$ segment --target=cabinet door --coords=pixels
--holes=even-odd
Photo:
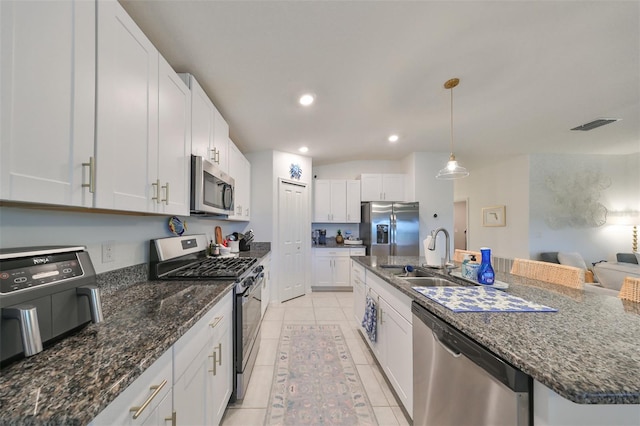
[[[248,159],[243,155],[241,159],[243,166],[244,171],[243,174],[243,186],[244,190],[243,203],[243,220],[248,221],[251,219],[251,165]]]
[[[316,286],[333,286],[333,256],[320,256],[316,255],[313,260],[314,272],[314,277],[313,284]]]
[[[174,395],[174,411],[176,412],[177,424],[182,425],[201,425],[208,424],[206,421],[206,415],[207,407],[212,401],[211,373],[213,361],[209,356],[211,355],[211,346],[207,345],[199,351],[180,378],[175,382],[173,387]]]
[[[97,84],[97,129],[96,133],[97,169],[96,207],[100,208],[146,212],[155,210],[151,183],[157,177],[158,103],[158,52],[117,1],[98,1]]]
[[[333,257],[333,286],[349,287],[351,286],[350,275],[351,265],[349,257],[340,256],[342,257]]]
[[[346,180],[346,223],[359,223],[361,219],[361,194],[360,181],[356,180]]]
[[[212,148],[214,151],[214,157],[213,161],[219,169],[225,173],[229,173],[229,152],[228,148],[229,144],[229,126],[215,106],[213,104],[214,126],[214,135]]]
[[[405,201],[404,184],[404,174],[382,174],[382,188],[383,200],[388,201]]]
[[[386,375],[409,414],[413,412],[412,406],[413,400],[413,365],[412,342],[412,325],[382,298],[380,298],[379,307],[379,342],[383,348],[384,354],[381,363]]]
[[[188,88],[162,56],[159,56],[159,95],[158,168],[159,172],[156,180],[151,182],[158,212],[175,215],[189,215],[190,159],[190,138],[191,118],[190,113],[191,95]]]
[[[347,219],[346,211],[347,207],[346,196],[347,198],[346,189],[346,180],[332,180],[331,183],[331,222],[345,223]]]
[[[331,222],[331,180],[316,179],[314,183],[314,222]]]
[[[213,370],[210,374],[211,380],[209,385],[212,397],[207,403],[211,406],[210,412],[207,416],[207,420],[206,424],[214,425],[219,424],[229,401],[231,394],[235,377],[235,371],[233,367],[233,338],[232,331],[231,310],[230,308],[224,319],[217,325],[218,329],[213,340],[213,345],[212,349],[216,356],[211,360],[215,363]]]
[[[383,201],[382,186],[382,175],[378,174],[361,174],[361,201]]]
[[[2,89],[0,129],[0,199],[88,207],[93,206],[93,194],[82,184],[88,184],[92,173],[83,164],[89,164],[94,155],[95,70],[95,1],[34,2],[0,1],[0,20],[2,31],[2,55],[0,76]]]
[[[365,305],[366,293],[364,281],[360,277],[352,268],[351,279],[353,290],[353,298],[354,304],[353,308],[354,312],[354,317],[359,327],[364,317]]]
[[[214,120],[213,105],[206,93],[197,82],[193,76],[189,75],[189,82],[191,93],[191,154],[201,156],[210,161],[214,160],[213,144],[214,126]]]

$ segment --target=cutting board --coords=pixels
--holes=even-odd
[[[432,300],[455,312],[557,312],[557,309],[531,302],[515,296],[510,295],[495,289],[483,287],[411,287],[416,291],[422,294]]]
[[[223,240],[221,228],[220,226],[216,226],[215,229],[215,240],[216,244],[223,244]]]

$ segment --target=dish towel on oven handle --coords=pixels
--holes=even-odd
[[[377,307],[375,301],[370,295],[366,295],[366,300],[364,316],[362,321],[362,325],[366,332],[371,342],[376,342],[377,322]]]

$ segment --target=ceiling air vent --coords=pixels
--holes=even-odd
[[[571,130],[588,131],[602,126],[608,124],[621,120],[622,119],[608,118],[600,118],[584,124],[571,129]]]

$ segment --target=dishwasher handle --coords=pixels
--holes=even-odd
[[[432,329],[432,333],[434,338],[442,347],[445,350],[451,355],[455,358],[461,357],[462,353],[462,352],[455,348],[451,346],[438,335],[437,331]]]

